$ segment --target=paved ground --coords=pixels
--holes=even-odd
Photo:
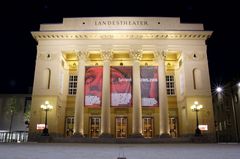
[[[120,157],[124,156],[128,159],[240,159],[240,144],[91,144],[69,143],[4,143],[0,143],[0,159],[117,159],[120,155]]]

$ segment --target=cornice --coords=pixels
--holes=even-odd
[[[129,39],[134,40],[134,39],[141,40],[205,40],[211,37],[212,31],[38,31],[36,32],[31,32],[33,37],[37,40],[35,41],[44,40],[109,40],[115,40],[125,39],[125,40]]]

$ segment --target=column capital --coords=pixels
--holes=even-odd
[[[157,60],[164,61],[166,58],[166,52],[163,50],[159,50],[154,53],[154,58]]]
[[[142,58],[142,50],[132,50],[130,51],[131,57],[132,57],[134,61],[140,61]]]
[[[110,50],[102,50],[102,52],[101,56],[104,62],[105,61],[110,61],[112,58],[112,51]]]
[[[78,51],[77,56],[78,56],[78,60],[82,60],[87,61],[88,59],[88,51]]]

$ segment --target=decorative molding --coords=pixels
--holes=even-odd
[[[113,56],[112,51],[113,50],[102,50],[102,52],[101,56],[104,62],[105,61],[111,61]]]
[[[84,31],[86,32],[80,31],[39,31],[37,32],[32,32],[32,36],[37,40],[35,41],[44,40],[94,40],[115,39],[130,39],[155,40],[205,40],[211,37],[212,31]]]
[[[154,56],[155,60],[159,61],[160,60],[161,61],[165,61],[166,55],[165,51],[161,50],[154,52]]]
[[[142,50],[132,50],[130,51],[131,57],[132,57],[134,61],[140,61],[142,58]]]
[[[89,113],[92,115],[101,115],[100,111],[97,109],[98,110],[94,109],[89,109]]]
[[[154,111],[152,110],[143,109],[142,111],[142,115],[145,116],[152,116],[154,113]]]
[[[87,61],[89,56],[88,52],[86,51],[78,51],[77,55],[78,57],[79,62],[81,60]]]

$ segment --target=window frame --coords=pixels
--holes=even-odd
[[[166,77],[166,90],[167,96],[175,96],[176,95],[175,86],[175,80],[174,75],[166,75],[165,79]]]
[[[77,88],[78,76],[73,74],[71,74],[70,76],[69,74],[68,88],[68,95],[73,96],[75,96],[77,92]]]

